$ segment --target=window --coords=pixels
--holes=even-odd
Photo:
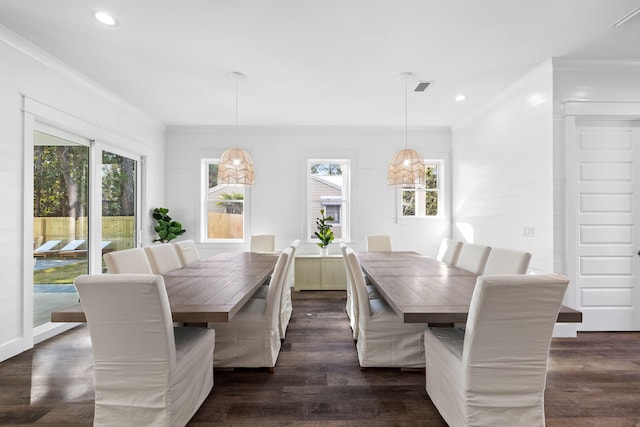
[[[203,201],[203,212],[201,237],[203,241],[237,242],[244,241],[245,219],[245,187],[241,186],[218,185],[218,167],[219,159],[203,159],[202,163]]]
[[[440,208],[441,204],[441,184],[440,179],[442,168],[442,163],[438,161],[430,161],[426,160],[426,185],[424,189],[414,190],[416,189],[401,189],[401,202],[400,211],[402,217],[433,217],[440,216],[442,213]]]
[[[331,222],[336,241],[349,241],[349,188],[350,164],[349,160],[339,159],[314,159],[307,162],[308,204],[307,230],[308,241],[318,241],[314,235],[316,218],[320,216],[320,210],[325,209],[325,215],[334,218]]]
[[[328,222],[334,225],[340,225],[341,219],[341,200],[331,200],[323,203],[325,211],[325,215],[334,219]]]

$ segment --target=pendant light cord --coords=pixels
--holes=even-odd
[[[405,79],[405,130],[405,150],[408,146],[408,104],[407,97],[408,99],[407,92],[407,80],[409,79]]]
[[[238,79],[236,76],[235,89],[235,102],[236,106],[235,111],[235,142],[236,150],[238,147]]]

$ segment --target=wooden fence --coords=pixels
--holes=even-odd
[[[68,217],[41,217],[34,219],[34,248],[49,240],[61,240],[63,244],[69,241],[88,238],[88,217],[81,217],[76,219]],[[123,217],[111,216],[102,218],[102,240],[111,242],[108,249],[119,250],[135,247],[135,217],[131,216]],[[208,238],[219,238],[240,239],[244,238],[243,227],[243,214],[230,214],[210,212],[208,220]]]
[[[76,219],[69,217],[40,217],[34,219],[34,249],[44,242],[51,240],[61,240],[63,244],[69,241],[88,238],[88,217],[80,217]],[[102,240],[111,242],[108,248],[112,250],[120,250],[135,247],[135,217],[131,216],[111,216],[102,218]]]
[[[215,239],[222,238],[237,239],[241,239],[244,237],[243,228],[243,215],[239,214],[229,214],[213,212],[209,212],[208,217],[208,238]]]

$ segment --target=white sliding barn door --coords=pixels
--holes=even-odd
[[[640,146],[640,122],[628,120],[603,121],[582,118],[575,121],[574,136],[568,143],[573,144],[574,166],[568,179],[575,180],[575,192],[567,196],[574,199],[574,215],[569,216],[569,228],[574,227],[575,253],[574,262],[578,309],[583,312],[583,322],[577,329],[587,331],[619,331],[640,330],[640,290],[638,269],[640,261],[638,254],[640,249],[638,228],[639,224]]]

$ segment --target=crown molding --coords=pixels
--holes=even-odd
[[[166,127],[165,124],[99,84],[28,40],[13,32],[0,24],[0,40],[11,47],[55,72],[89,89],[102,98],[122,109],[134,115],[147,124],[162,130]]]

